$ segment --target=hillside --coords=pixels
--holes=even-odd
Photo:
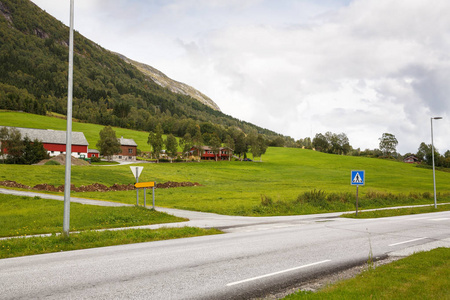
[[[197,90],[192,87],[188,85],[174,80],[170,78],[160,71],[148,65],[132,60],[121,54],[116,53],[120,58],[136,67],[140,71],[147,76],[153,81],[163,87],[167,88],[171,91],[178,94],[187,95],[212,108],[212,109],[220,111],[219,106],[211,99]]]
[[[74,76],[73,117],[86,122],[136,129],[144,131],[154,131],[157,124],[161,124],[166,134],[172,133],[181,137],[191,128],[204,123],[209,124],[221,139],[225,138],[223,132],[232,127],[245,132],[256,131],[270,138],[280,136],[274,132],[237,119],[220,112],[214,102],[199,92],[181,83],[171,86],[176,82],[161,75],[149,76],[148,67],[136,62],[126,61],[75,31],[74,54]],[[0,0],[0,109],[22,111],[44,115],[48,112],[66,114],[67,86],[68,44],[69,31],[67,27],[28,0]],[[202,96],[202,103],[194,98],[195,94]],[[156,70],[151,74],[163,74]]]

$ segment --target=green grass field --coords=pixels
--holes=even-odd
[[[43,129],[61,130],[66,131],[66,120],[61,118],[42,116],[20,112],[6,111],[0,111],[0,126],[8,126],[32,128]],[[72,122],[72,130],[78,132],[83,132],[89,144],[89,149],[97,149],[96,144],[99,139],[99,133],[104,127],[103,125],[91,124],[88,123]],[[114,128],[117,138],[121,137],[133,139],[138,144],[138,148],[142,151],[151,151],[151,147],[147,143],[149,132],[131,130],[117,127]]]
[[[360,198],[359,209],[411,204],[425,204],[433,202],[432,196],[433,186],[431,170],[418,168],[413,165],[377,159],[333,155],[307,150],[287,148],[269,148],[262,162],[223,162],[136,164],[145,167],[138,181],[175,182],[187,181],[199,183],[203,186],[166,189],[156,189],[156,205],[161,206],[238,215],[270,215],[324,212],[332,210],[353,210],[356,188],[350,185],[350,174],[352,169],[361,169],[366,171],[366,185],[359,188]],[[47,183],[57,186],[64,184],[64,166],[0,165],[0,181],[11,180],[30,186],[42,183]],[[73,166],[71,183],[77,186],[86,185],[98,182],[106,185],[135,183],[129,166],[90,166]],[[134,204],[136,200],[135,191],[124,191],[120,192],[102,192],[72,193],[72,196],[92,198]],[[450,173],[436,171],[438,202],[450,202]],[[312,205],[297,200],[298,196],[315,190],[331,194],[330,199],[325,202],[334,205]],[[271,205],[261,205],[261,198],[270,199]]]
[[[64,206],[64,202],[46,199],[0,194],[0,237],[21,236],[37,234],[58,233],[62,232]],[[89,205],[85,205],[77,203],[71,203],[70,231],[77,231],[136,226],[187,221],[185,219],[141,207],[132,206],[128,207],[105,207]]]
[[[187,181],[199,183],[203,186],[166,189],[157,189],[156,194],[156,205],[161,206],[236,215],[275,215],[298,214],[353,210],[356,188],[350,185],[351,170],[366,170],[366,185],[359,188],[360,199],[359,204],[360,209],[412,204],[425,204],[433,202],[432,194],[433,190],[432,171],[409,164],[379,159],[334,155],[296,148],[268,148],[267,152],[262,158],[264,162],[236,162],[164,163],[156,164],[140,163],[134,164],[145,167],[138,181],[175,182]],[[11,180],[30,186],[43,183],[47,183],[57,186],[64,184],[64,166],[0,165],[0,181]],[[135,183],[129,166],[91,166],[73,166],[71,183],[77,186],[98,183],[108,185]],[[21,126],[58,129],[65,129],[65,120],[47,117],[10,112],[0,112],[0,125]],[[107,192],[71,193],[75,196],[134,204],[136,200],[135,191]],[[438,202],[450,202],[450,173],[438,171],[436,175]],[[83,131],[91,144],[95,143],[102,126],[83,123],[74,123],[74,130]],[[148,133],[121,129],[117,129],[118,134],[135,139],[138,144],[146,144]]]

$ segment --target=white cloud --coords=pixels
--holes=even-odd
[[[140,1],[123,0],[115,1],[96,0],[92,1],[76,1],[78,30],[104,47],[156,67],[174,79],[191,85],[212,98],[228,114],[298,139],[326,131],[347,133],[353,147],[372,148],[378,147],[378,139],[385,131],[394,134],[399,141],[399,152],[415,152],[421,142],[430,143],[430,117],[436,115],[445,117],[435,125],[435,145],[442,152],[450,148],[448,130],[450,123],[450,87],[447,83],[450,73],[450,2],[443,0],[430,1],[416,0],[295,1],[291,0],[213,1],[200,0]],[[49,13],[61,15],[60,5],[48,0],[35,0],[39,5],[49,7]]]

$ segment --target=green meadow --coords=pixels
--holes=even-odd
[[[263,162],[242,162],[238,161],[174,163],[139,163],[132,166],[144,166],[139,182],[151,181],[162,182],[172,181],[179,182],[198,182],[202,186],[164,189],[156,189],[156,205],[160,206],[237,215],[275,215],[298,214],[353,210],[356,191],[355,187],[350,185],[351,170],[366,170],[366,185],[359,188],[360,199],[359,204],[360,209],[401,205],[433,203],[432,193],[433,189],[432,172],[409,164],[369,158],[332,155],[308,150],[288,148],[269,148],[263,158]],[[64,184],[64,166],[48,166],[8,165],[0,165],[0,181],[11,180],[30,186],[42,183],[46,183],[58,186]],[[99,183],[107,185],[135,183],[129,166],[91,166],[72,166],[71,183],[77,186]],[[72,196],[114,201],[132,204],[136,203],[136,191],[122,191],[120,192],[72,192]],[[450,173],[437,171],[436,175],[438,202],[450,202]],[[143,190],[140,194],[141,204],[143,200]]]
[[[0,111],[0,126],[9,126],[41,129],[66,130],[66,123],[65,116],[55,117],[51,117],[26,113],[10,111]],[[72,122],[72,130],[76,132],[83,132],[89,144],[89,149],[97,149],[96,144],[99,139],[99,133],[105,126],[101,125],[77,122]],[[123,136],[125,138],[133,138],[141,151],[151,151],[151,147],[147,143],[149,132],[138,131],[116,127],[114,127],[117,137]]]
[[[197,182],[202,186],[165,189],[156,189],[156,205],[176,208],[212,212],[235,215],[252,215],[257,216],[299,214],[354,210],[355,204],[356,187],[350,185],[351,170],[366,170],[366,185],[359,188],[359,209],[414,204],[433,204],[433,190],[432,171],[409,164],[373,158],[334,155],[296,148],[268,148],[266,153],[262,158],[263,162],[242,162],[238,161],[173,163],[138,163],[133,165],[145,167],[138,181],[175,182]],[[58,186],[64,184],[64,166],[50,166],[8,165],[0,165],[0,181],[11,180],[30,186],[46,183]],[[77,186],[99,183],[109,186],[115,184],[127,184],[135,182],[129,166],[119,165],[111,166],[92,165],[88,166],[72,166],[71,183]],[[0,125],[55,129],[65,130],[66,123],[64,119],[14,112],[0,111]],[[72,192],[72,196],[89,198],[135,204],[136,200],[136,191],[122,191],[120,192]],[[436,171],[438,202],[450,202],[450,172]],[[117,135],[134,139],[142,151],[150,151],[147,141],[148,133],[119,128],[115,128]],[[83,131],[91,146],[96,144],[101,125],[73,122],[73,131]],[[140,197],[143,201],[143,190]]]

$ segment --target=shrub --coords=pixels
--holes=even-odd
[[[297,201],[303,204],[308,204],[317,207],[327,208],[328,207],[328,203],[326,197],[326,193],[323,191],[314,189],[313,191],[305,192],[297,197]]]
[[[60,163],[54,160],[50,160],[48,161],[43,165],[62,165]]]
[[[264,206],[272,206],[273,204],[273,202],[271,198],[265,195],[261,195],[261,205]]]
[[[91,159],[91,162],[99,162],[102,160],[98,157],[93,156],[89,159]]]
[[[426,199],[431,199],[432,197],[431,193],[429,192],[424,192],[422,195],[423,198]]]

